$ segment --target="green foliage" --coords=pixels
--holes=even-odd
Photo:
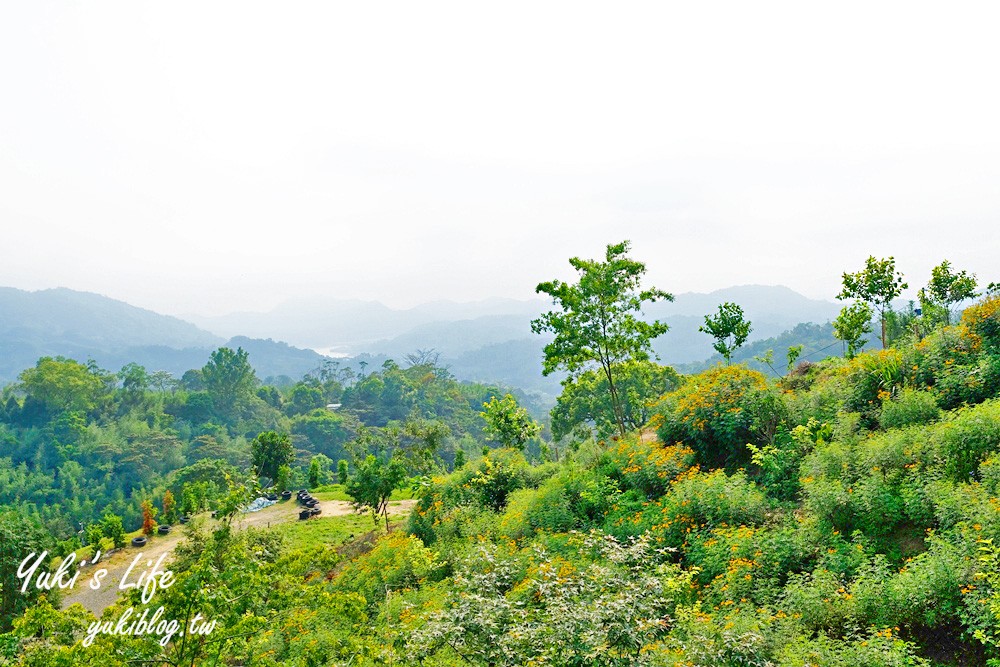
[[[847,359],[853,358],[860,352],[867,341],[867,334],[872,333],[871,322],[874,313],[868,303],[862,301],[858,301],[843,308],[833,323],[835,337],[847,344]]]
[[[333,581],[334,590],[359,593],[371,606],[386,598],[387,592],[414,588],[424,583],[440,567],[431,551],[425,547],[419,539],[399,532],[380,537],[371,551],[345,566]]]
[[[494,396],[487,402],[482,405],[484,409],[480,414],[486,424],[483,429],[489,439],[498,443],[503,447],[510,447],[523,451],[526,443],[540,433],[542,427],[531,418],[527,411],[518,405],[515,398],[510,394],[505,394],[502,399],[498,399]]]
[[[344,459],[340,459],[337,464],[337,475],[339,484],[346,485],[349,478],[349,471],[348,462]]]
[[[111,377],[93,366],[81,364],[73,360],[62,357],[46,357],[39,359],[35,367],[27,369],[20,374],[20,388],[26,395],[26,401],[33,401],[43,408],[46,414],[50,416],[63,412],[93,413],[106,398],[110,390]]]
[[[273,431],[266,431],[257,435],[251,443],[251,463],[259,476],[273,480],[277,479],[279,470],[282,466],[289,465],[294,461],[295,453],[290,438],[284,434],[279,434]]]
[[[379,514],[384,517],[387,531],[389,527],[387,508],[389,499],[394,491],[398,488],[406,478],[407,466],[400,458],[394,457],[386,459],[371,454],[356,464],[354,474],[346,483],[346,491],[352,498],[356,509],[360,511],[365,508],[369,509],[377,527]]]
[[[291,489],[292,487],[293,472],[290,466],[286,465],[282,465],[278,469],[277,475],[275,481],[274,488],[278,493]],[[310,474],[312,471],[310,468]]]
[[[603,372],[591,369],[563,382],[563,390],[551,412],[553,437],[558,440],[568,435],[581,425],[592,425],[598,438],[608,438],[618,431],[607,377]],[[661,396],[677,388],[682,382],[681,377],[671,368],[648,361],[630,361],[612,366],[611,372],[621,402],[622,416],[627,428],[631,430],[644,426],[652,415],[651,405]]]
[[[313,489],[327,483],[330,475],[330,468],[333,461],[321,453],[311,458],[308,473],[308,477],[309,487]]]
[[[621,398],[618,393],[612,371],[615,366],[630,360],[648,360],[652,340],[667,331],[667,325],[657,321],[650,323],[636,317],[644,303],[673,299],[672,295],[655,288],[640,290],[640,281],[646,265],[628,258],[629,241],[607,246],[604,261],[570,258],[570,264],[580,274],[579,283],[571,284],[557,280],[538,284],[536,292],[548,294],[560,311],[551,311],[532,321],[532,329],[535,333],[550,332],[556,336],[544,349],[543,373],[547,375],[558,369],[564,369],[572,379],[595,366],[607,377],[610,401],[620,435],[625,435],[626,427]]]
[[[0,507],[0,632],[5,632],[11,629],[14,618],[37,601],[41,593],[33,584],[27,586],[25,592],[21,593],[22,581],[17,575],[22,562],[32,553],[39,557],[48,545],[49,541],[38,524],[25,514],[13,508]],[[42,563],[40,570],[46,570],[46,563]]]
[[[356,429],[349,418],[331,411],[324,408],[319,408],[305,414],[300,415],[293,419],[291,431],[294,435],[303,436],[308,439],[308,450],[332,458],[342,457],[345,452],[345,447],[348,442],[355,434]]]
[[[866,261],[866,267],[857,273],[843,273],[843,290],[837,295],[837,299],[854,299],[872,306],[880,315],[882,327],[881,337],[883,348],[887,346],[886,315],[891,309],[891,304],[908,286],[896,269],[894,257],[879,259],[870,256]]]
[[[683,446],[664,446],[657,442],[633,437],[629,437],[619,441],[616,446],[602,454],[599,464],[599,470],[618,485],[622,491],[635,491],[647,499],[655,499],[665,494],[673,480],[691,468],[694,462],[694,450]]]
[[[704,325],[699,327],[699,331],[706,333],[715,339],[713,347],[725,360],[727,364],[731,363],[731,357],[734,351],[744,344],[752,330],[751,323],[745,319],[744,312],[740,306],[731,302],[725,302],[719,305],[717,314],[711,315],[706,315],[704,319]]]
[[[750,454],[746,447],[746,443],[763,444],[772,442],[785,418],[785,408],[780,398],[769,388],[761,374],[741,366],[720,366],[689,378],[679,389],[665,396],[656,408],[657,414],[651,422],[656,428],[660,440],[666,443],[679,443],[693,449],[701,462],[713,466],[737,464],[748,461]]]
[[[939,418],[941,411],[933,394],[928,391],[905,388],[903,390],[884,403],[879,420],[880,425],[883,429],[898,428],[931,422]]]
[[[647,539],[626,546],[598,532],[573,537],[571,559],[539,549],[524,565],[520,559],[490,546],[482,546],[462,562],[453,580],[456,594],[407,640],[406,653],[418,660],[454,660],[460,656],[467,662],[478,665],[554,664],[559,665],[590,664],[631,666],[656,664],[654,655],[642,649],[666,638],[669,624],[664,622],[689,595],[690,575],[671,563],[650,564],[656,553]]]
[[[248,353],[239,347],[236,351],[226,347],[220,347],[212,353],[209,361],[201,370],[201,376],[205,386],[213,400],[218,411],[222,414],[234,419],[237,408],[253,396],[259,381],[248,359]]]
[[[116,514],[108,512],[103,517],[98,525],[103,536],[112,540],[114,548],[119,549],[124,547],[126,542],[126,534],[123,523],[122,518]]]
[[[925,309],[929,306],[936,306],[943,310],[946,324],[950,324],[951,310],[954,305],[977,296],[976,291],[978,284],[975,274],[969,274],[965,270],[953,272],[949,261],[945,260],[940,264],[932,269],[932,276],[927,286],[921,289],[919,293],[921,304]]]

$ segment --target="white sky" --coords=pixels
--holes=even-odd
[[[29,289],[58,286],[94,291],[171,314],[267,308],[290,296],[325,293],[404,306],[435,299],[531,298],[537,281],[570,276],[570,255],[598,256],[606,243],[628,238],[649,268],[649,283],[670,291],[703,291],[744,283],[784,284],[813,297],[833,297],[842,271],[859,269],[867,255],[894,255],[915,288],[944,257],[988,280],[999,280],[997,227],[1000,216],[1000,109],[998,15],[989,5],[894,3],[591,3],[147,2],[9,2],[0,7],[0,284]]]

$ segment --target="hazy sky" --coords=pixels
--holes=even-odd
[[[138,2],[8,2],[0,10],[0,284],[30,289],[59,286],[94,291],[167,313],[207,313],[266,308],[290,296],[321,294],[378,299],[399,307],[433,299],[530,298],[538,281],[569,276],[568,256],[598,256],[606,243],[628,237],[649,268],[649,283],[670,291],[705,291],[737,283],[785,284],[813,297],[833,297],[843,270],[859,268],[867,255],[894,255],[913,286],[926,282],[931,266],[946,258],[987,280],[1000,280],[1000,103],[998,17],[988,5],[896,3],[601,3]]]

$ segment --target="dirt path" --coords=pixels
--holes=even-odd
[[[119,594],[118,585],[135,558],[141,554],[142,558],[130,577],[130,581],[135,579],[137,574],[145,570],[147,561],[156,562],[164,553],[168,554],[165,564],[170,562],[173,549],[185,538],[181,527],[175,527],[173,532],[165,536],[155,535],[145,547],[139,548],[129,546],[102,557],[99,567],[106,568],[108,573],[98,590],[92,590],[88,585],[95,567],[89,563],[83,570],[76,587],[63,595],[63,608],[77,602],[99,617],[106,608],[115,602]],[[257,512],[240,515],[233,523],[239,529],[249,527],[263,528],[298,520],[301,508],[296,502],[281,502]],[[321,515],[312,521],[352,514],[354,510],[350,503],[345,501],[320,501]],[[389,515],[400,515],[409,512],[414,504],[414,499],[389,502]],[[210,524],[215,524],[213,520],[207,519]]]

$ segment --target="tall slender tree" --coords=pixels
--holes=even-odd
[[[731,362],[732,353],[745,343],[752,330],[751,323],[745,319],[744,312],[740,306],[731,302],[726,302],[719,305],[717,314],[711,315],[706,315],[704,319],[705,324],[699,327],[699,331],[707,333],[716,340],[712,347],[722,355],[728,366]]]
[[[626,430],[624,411],[616,382],[616,366],[629,360],[648,360],[651,350],[651,341],[668,330],[668,325],[658,321],[647,322],[639,317],[643,304],[663,300],[673,301],[673,295],[655,288],[641,289],[640,281],[646,270],[645,264],[627,257],[631,245],[627,240],[617,244],[607,245],[604,261],[572,258],[568,261],[579,274],[578,283],[569,283],[558,280],[540,283],[535,292],[549,295],[559,309],[546,313],[531,322],[534,333],[551,332],[556,338],[544,347],[543,374],[547,375],[559,369],[565,370],[572,379],[592,368],[599,368],[607,379],[612,408],[619,433],[624,435]]]
[[[879,314],[881,325],[881,338],[883,350],[887,345],[887,315],[891,310],[892,300],[898,298],[908,286],[901,273],[897,272],[894,257],[878,259],[870,255],[863,270],[853,273],[842,273],[843,289],[836,297],[841,300],[854,299],[868,304]]]

